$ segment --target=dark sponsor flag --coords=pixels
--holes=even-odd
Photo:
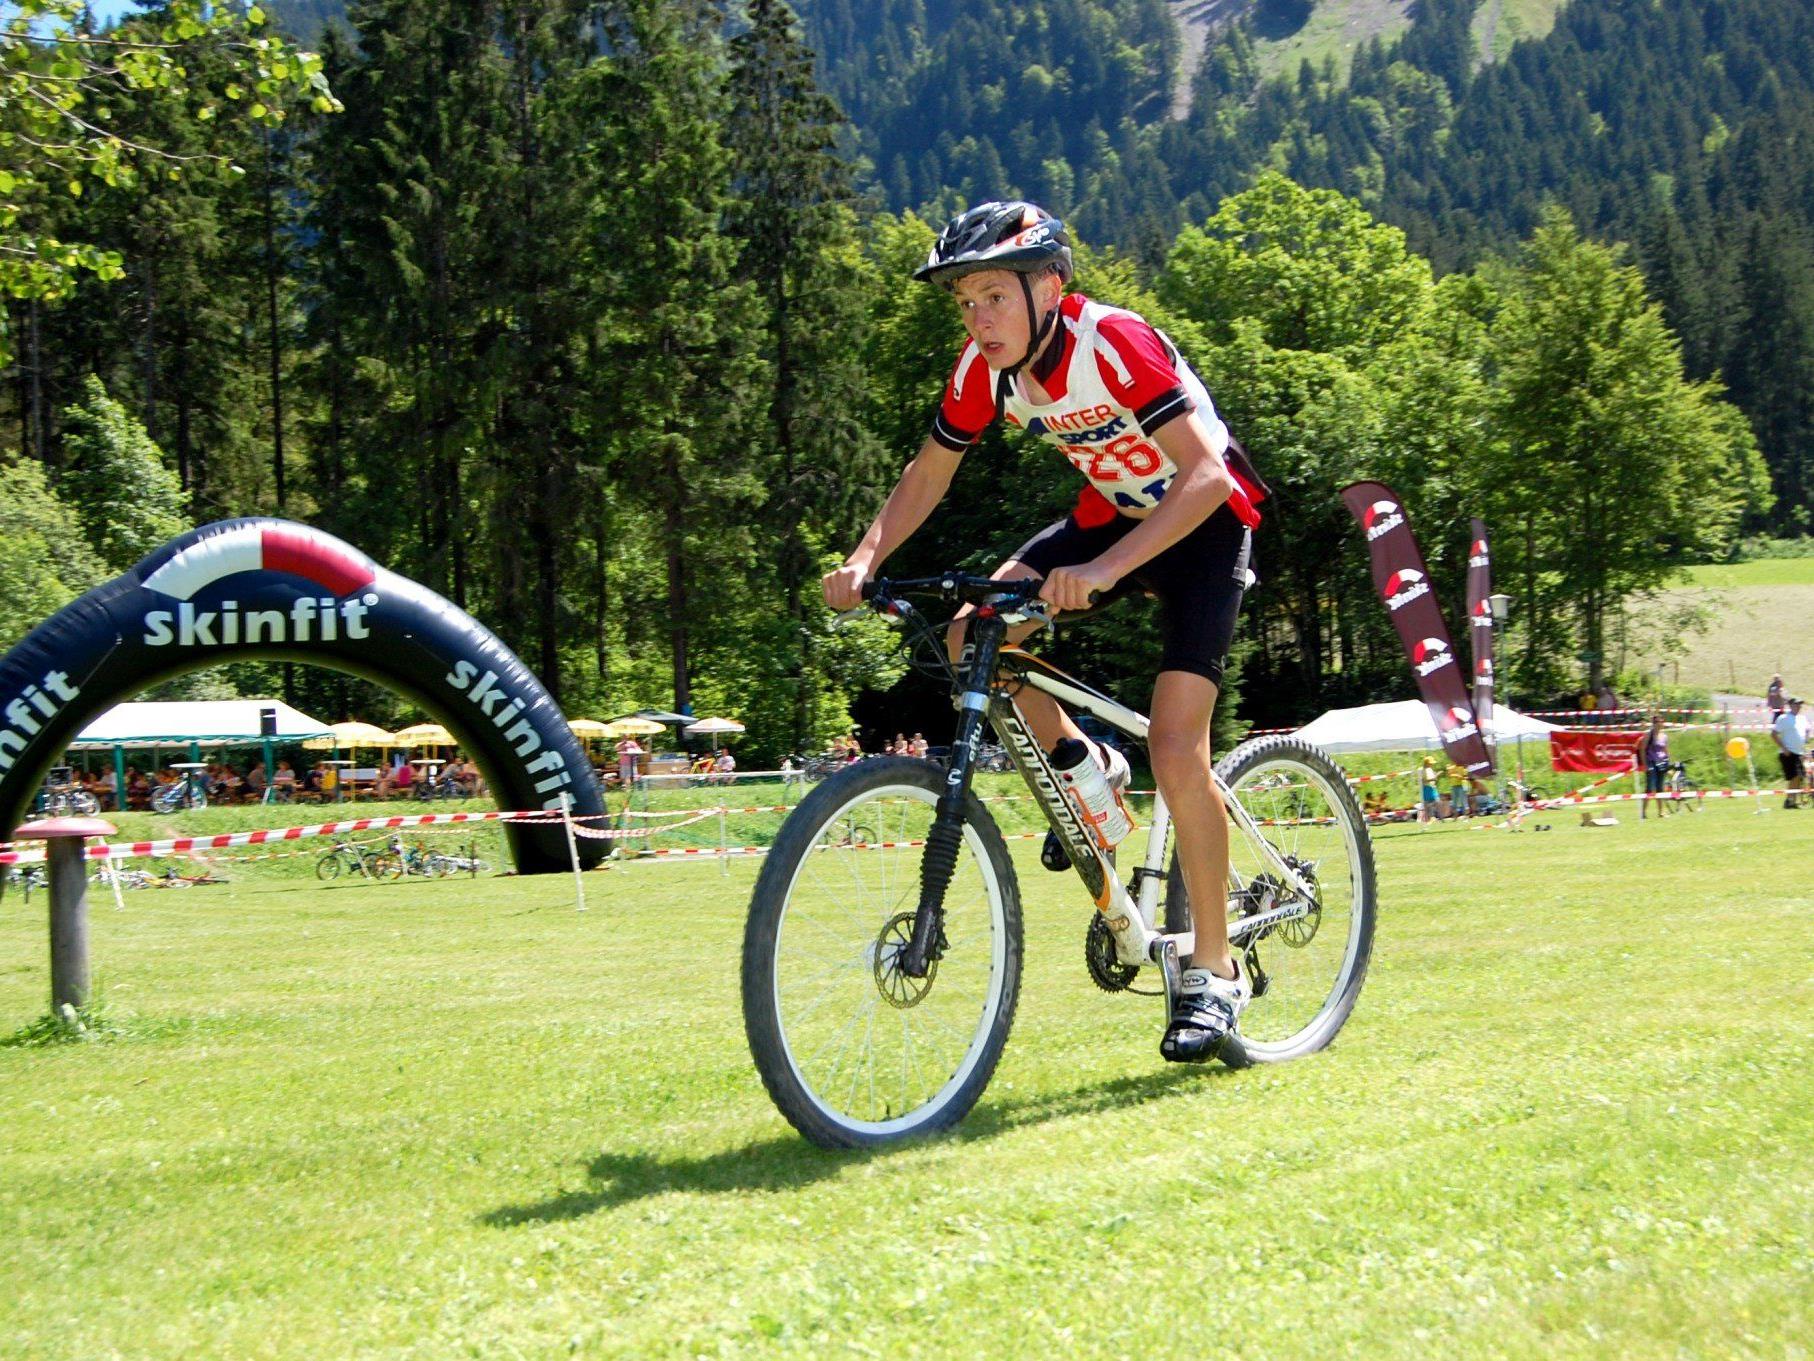
[[[1492,592],[1489,539],[1484,522],[1475,517],[1470,522],[1472,536],[1467,570],[1467,599],[1473,666],[1473,704],[1478,722],[1484,732],[1491,722],[1494,700],[1494,629],[1489,598]]]
[[[1361,482],[1343,489],[1342,499],[1359,524],[1369,547],[1373,580],[1408,655],[1418,685],[1449,758],[1475,775],[1489,777],[1494,769],[1470,700],[1467,682],[1458,663],[1442,611],[1429,581],[1426,565],[1398,497],[1387,487],[1377,482]]]

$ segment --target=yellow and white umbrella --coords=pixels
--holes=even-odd
[[[421,723],[399,730],[394,736],[395,745],[414,747],[421,746],[452,746],[456,744],[453,736],[444,726],[434,723]]]
[[[746,729],[745,725],[732,719],[717,717],[708,717],[693,723],[686,727],[684,731],[689,736],[710,736],[713,750],[716,751],[720,737],[744,733]]]
[[[603,736],[612,737],[638,736],[659,734],[665,731],[666,725],[647,719],[630,717],[617,720],[604,725]]]
[[[362,747],[386,747],[396,744],[395,735],[374,725],[359,721],[345,721],[331,725],[329,734],[305,740],[303,747],[312,750],[352,749]]]
[[[583,740],[593,740],[608,737],[610,733],[610,725],[600,720],[584,718],[568,719],[568,726],[575,735]]]

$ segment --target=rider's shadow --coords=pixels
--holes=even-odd
[[[502,1206],[479,1216],[479,1222],[494,1228],[565,1221],[670,1192],[711,1195],[729,1192],[788,1190],[840,1175],[845,1169],[921,1145],[916,1140],[882,1149],[824,1151],[793,1134],[699,1157],[664,1158],[647,1153],[602,1153],[587,1166],[588,1186],[535,1202]],[[1217,1078],[1226,1072],[1219,1064],[1200,1069],[1172,1067],[1140,1075],[1112,1079],[1068,1091],[987,1103],[972,1112],[956,1130],[941,1137],[962,1143],[991,1138],[1025,1126],[1131,1106],[1167,1096],[1179,1088]]]

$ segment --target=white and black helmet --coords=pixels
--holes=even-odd
[[[1032,276],[1053,268],[1066,283],[1073,273],[1070,239],[1063,223],[1033,203],[1015,200],[979,204],[953,218],[940,233],[922,267],[913,274],[914,279],[949,286],[959,277],[984,270],[1003,269]]]

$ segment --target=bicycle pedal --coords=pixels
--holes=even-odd
[[[1040,854],[1041,865],[1051,872],[1063,872],[1071,868],[1072,862],[1067,850],[1055,832],[1048,830]]]

